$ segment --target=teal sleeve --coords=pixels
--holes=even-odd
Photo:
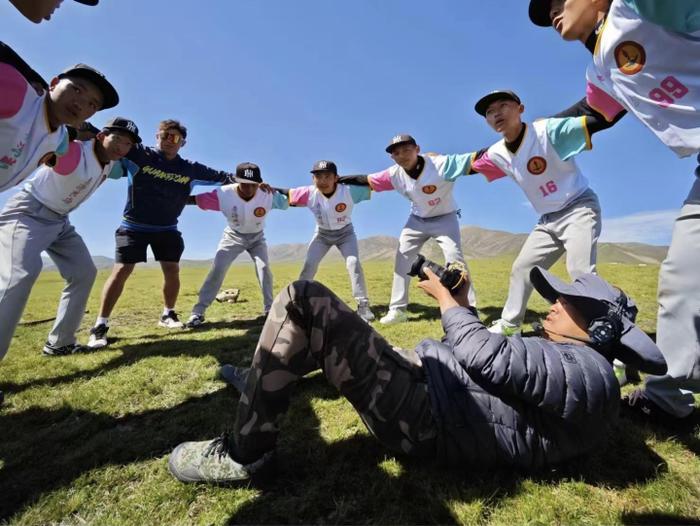
[[[288,196],[286,194],[278,192],[274,192],[272,205],[272,209],[286,210],[289,206]]]
[[[444,179],[451,182],[456,180],[460,176],[468,174],[471,168],[471,162],[475,154],[471,153],[459,154],[446,155],[446,160],[443,169],[443,175]]]
[[[690,33],[700,30],[700,2],[697,0],[624,0],[627,5],[638,13],[640,17],[648,21],[661,26],[669,30],[684,33]]]
[[[352,197],[353,203],[358,203],[362,201],[369,200],[371,197],[371,188],[368,186],[360,186],[348,185],[348,189]]]
[[[547,119],[546,128],[547,137],[560,158],[565,161],[583,151],[591,149],[591,145],[590,136],[586,126],[586,116],[576,117],[554,118]]]

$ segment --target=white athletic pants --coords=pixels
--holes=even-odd
[[[601,213],[597,195],[590,189],[562,210],[542,216],[526,241],[512,266],[508,296],[500,318],[512,324],[520,325],[525,315],[527,304],[533,289],[529,276],[531,269],[537,265],[549,269],[566,251],[566,266],[572,280],[584,273],[596,272],[597,241],[601,232]]]
[[[686,417],[693,411],[694,403],[693,393],[700,393],[700,179],[696,179],[695,183],[687,200],[675,222],[669,251],[660,269],[658,296],[659,308],[657,320],[657,344],[664,356],[668,366],[667,374],[662,376],[647,376],[645,390],[649,398],[676,417]]]
[[[226,226],[216,252],[212,266],[199,292],[198,302],[192,309],[192,314],[204,315],[206,310],[214,300],[220,289],[230,267],[234,261],[242,252],[246,251],[254,261],[257,278],[263,294],[263,306],[264,312],[268,312],[272,304],[273,296],[273,277],[270,269],[267,246],[263,231],[251,234],[239,233]]]
[[[399,245],[396,253],[390,309],[406,309],[408,305],[408,289],[411,278],[407,274],[424,244],[431,238],[435,239],[442,251],[446,262],[460,262],[465,263],[461,248],[461,239],[457,214],[452,213],[430,218],[421,218],[412,214],[400,234]],[[470,283],[470,289],[468,293],[468,299],[471,306],[476,307],[476,296],[473,284]]]
[[[368,294],[364,274],[360,261],[358,243],[353,225],[349,224],[338,230],[329,230],[317,228],[315,233],[308,247],[307,253],[299,280],[314,280],[320,262],[332,246],[336,246],[345,260],[346,266],[350,279],[353,296],[358,303],[368,301]]]
[[[59,302],[56,320],[48,337],[49,344],[59,347],[76,343],[76,333],[82,320],[86,304],[97,272],[85,243],[70,223],[67,215],[58,214],[47,208],[27,192],[22,190],[10,199],[0,214],[0,360],[7,352],[16,327],[21,317],[32,288],[42,268],[41,252],[46,251],[55,264],[66,283]]]

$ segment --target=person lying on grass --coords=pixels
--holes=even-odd
[[[630,298],[595,274],[582,274],[570,286],[538,266],[530,274],[535,289],[552,304],[539,337],[506,336],[490,333],[467,302],[468,279],[453,294],[428,268],[418,286],[439,303],[445,335],[441,342],[426,338],[412,351],[395,348],[324,285],[313,281],[297,281],[285,287],[277,296],[262,331],[250,370],[245,376],[234,430],[210,441],[181,443],[169,456],[169,470],[182,482],[233,483],[270,475],[281,422],[288,407],[294,384],[303,376],[318,368],[354,407],[371,433],[393,453],[413,456],[471,469],[504,466],[528,470],[559,463],[597,448],[618,416],[621,393],[611,363],[614,357],[655,374],[666,370],[664,359],[651,339],[633,324],[637,310]]]

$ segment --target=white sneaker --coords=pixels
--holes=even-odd
[[[497,319],[499,320],[494,321],[488,329],[491,333],[504,335],[505,336],[510,336],[521,333],[521,325],[513,324],[502,319]]]
[[[90,329],[90,333],[89,340],[86,346],[91,349],[98,349],[106,347],[108,345],[108,341],[106,335],[109,329],[108,325],[100,324]]]
[[[189,318],[185,325],[186,328],[197,328],[201,326],[205,323],[205,319],[203,315],[196,314],[192,314]]]
[[[369,301],[365,300],[358,303],[357,314],[366,322],[370,322],[375,320],[375,316],[371,310],[369,306]]]
[[[182,329],[184,325],[179,319],[177,313],[171,310],[168,314],[162,315],[158,324],[159,326],[164,327],[170,329]]]
[[[380,324],[388,325],[406,322],[408,319],[407,313],[403,310],[397,309],[390,309],[386,315],[380,319]]]

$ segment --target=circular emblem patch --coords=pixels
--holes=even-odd
[[[344,203],[338,203],[335,207],[336,212],[341,213],[345,211],[347,207],[348,206]]]
[[[265,208],[261,207],[257,207],[254,211],[254,215],[257,217],[261,217],[265,216],[266,212]]]
[[[434,185],[427,185],[423,187],[422,188],[423,193],[428,194],[433,194],[437,189],[438,188]]]
[[[615,48],[614,56],[618,67],[621,72],[626,75],[633,75],[640,72],[643,68],[646,62],[646,54],[644,48],[636,42],[632,41],[624,41]]]
[[[530,173],[534,175],[540,175],[546,170],[547,164],[546,160],[540,156],[535,156],[529,160],[527,164],[527,168]]]

